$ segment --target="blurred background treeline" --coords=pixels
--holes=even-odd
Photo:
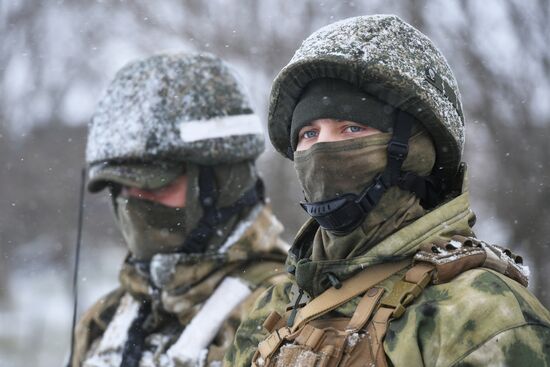
[[[379,0],[367,1],[225,0],[99,1],[0,0],[0,366],[60,366],[68,349],[71,313],[71,280],[75,246],[80,170],[83,165],[87,122],[103,90],[119,68],[131,60],[163,51],[207,51],[221,56],[237,68],[260,115],[265,117],[270,83],[305,37],[317,28],[340,19],[363,14],[395,13],[428,35],[445,54],[459,81],[466,113],[467,139],[465,159],[469,162],[473,208],[478,215],[477,234],[485,240],[507,246],[524,255],[532,271],[531,290],[549,307],[550,295],[547,280],[550,275],[550,214],[550,0],[416,1]],[[86,196],[80,287],[80,312],[101,294],[115,286],[118,267],[125,255],[124,246],[114,224],[107,196]],[[275,154],[270,146],[259,162],[275,212],[286,226],[288,241],[305,218],[295,203],[301,198],[292,165]]]

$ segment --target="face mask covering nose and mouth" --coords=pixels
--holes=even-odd
[[[364,137],[334,142],[323,142],[314,144],[310,149],[294,152],[294,165],[307,202],[317,202],[331,199],[349,193],[358,193],[364,189],[365,185],[373,180],[376,175],[384,170],[385,165],[387,145],[391,137],[391,133],[380,133]]]
[[[388,203],[383,198],[392,185],[384,178],[387,174],[388,154],[388,146],[392,141],[392,133],[381,133],[365,137],[333,142],[324,142],[315,144],[307,150],[295,152],[295,167],[304,192],[305,202],[301,204],[307,212],[318,221],[321,227],[337,235],[345,235],[361,225],[365,218],[388,208],[380,208],[381,201],[393,207],[400,203]],[[408,141],[408,154],[402,165],[403,172],[409,172],[417,176],[425,176],[431,172],[435,161],[435,151],[429,135],[422,128],[418,128]],[[372,199],[373,190],[379,197]]]
[[[295,167],[304,192],[305,201],[300,204],[306,212],[317,221],[321,228],[339,235],[344,235],[359,227],[366,217],[375,210],[385,193],[392,187],[396,186],[415,193],[425,202],[428,208],[438,200],[438,177],[420,177],[416,170],[408,172],[404,164],[410,150],[410,140],[414,129],[421,130],[421,125],[407,112],[396,108],[366,93],[355,85],[338,79],[323,78],[311,82],[305,90],[293,112],[290,130],[290,144],[294,152]],[[311,122],[323,118],[351,121],[373,127],[383,133],[341,141],[325,142],[317,143],[305,151],[296,151],[299,131]]]
[[[183,244],[187,235],[186,220],[186,209],[170,207],[152,201],[119,195],[116,199],[116,213],[117,221],[127,245],[134,259],[140,261],[149,261],[156,253],[167,253],[176,252]]]

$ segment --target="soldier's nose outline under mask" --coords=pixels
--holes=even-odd
[[[361,223],[363,210],[354,203],[363,191],[366,184],[373,181],[385,169],[387,145],[391,138],[391,133],[378,133],[368,136],[332,142],[318,142],[306,150],[295,152],[294,162],[298,177],[304,192],[306,202],[300,205],[312,216],[317,217],[324,214],[323,210],[329,208],[332,212],[337,211],[341,214],[331,216],[331,223],[326,223],[327,227],[338,228],[334,233],[346,233]],[[307,203],[316,203],[310,208]]]
[[[115,213],[118,225],[125,240],[127,246],[135,260],[144,261],[150,260],[155,254],[176,252],[184,242],[187,235],[186,214],[185,208],[176,208],[167,206],[160,203],[137,198],[132,196],[118,195],[116,198]]]
[[[294,165],[307,202],[316,202],[331,199],[349,193],[357,194],[364,188],[365,184],[373,180],[376,175],[384,170],[387,145],[391,138],[391,133],[379,133],[372,135],[351,139],[336,141],[316,143],[306,150],[294,152]]]

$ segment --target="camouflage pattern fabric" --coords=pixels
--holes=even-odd
[[[403,316],[391,322],[384,343],[384,349],[391,366],[550,366],[550,313],[527,289],[515,281],[499,273],[483,268],[477,268],[463,273],[447,283],[429,286],[406,310]],[[464,182],[463,193],[385,239],[362,256],[337,262],[325,261],[318,262],[298,260],[291,254],[287,261],[296,271],[296,276],[288,275],[287,280],[279,283],[268,289],[256,302],[249,316],[239,327],[234,342],[225,357],[225,366],[248,367],[259,342],[265,339],[268,334],[261,326],[272,309],[283,315],[290,301],[293,284],[308,285],[305,289],[315,295],[329,288],[322,274],[331,270],[342,280],[356,273],[362,268],[391,259],[412,257],[422,244],[450,240],[453,235],[470,233],[476,218],[469,207],[468,190]],[[295,252],[297,246],[307,246],[316,230],[314,222],[310,220],[300,232],[290,252]],[[359,301],[359,296],[332,312],[328,317],[351,317]],[[377,285],[389,292],[397,281],[402,278],[404,270]]]
[[[282,227],[273,215],[269,207],[261,205],[253,209],[247,218],[243,219],[218,251],[201,254],[158,254],[152,258],[149,272],[127,261],[123,266],[120,275],[121,286],[97,302],[82,318],[77,327],[76,350],[71,366],[120,366],[121,352],[111,334],[107,335],[115,319],[121,319],[122,303],[134,304],[151,303],[151,310],[145,316],[147,333],[139,366],[168,366],[181,365],[170,359],[167,352],[198,314],[211,296],[228,278],[238,279],[250,289],[250,294],[232,310],[220,326],[207,349],[202,351],[200,360],[184,365],[188,366],[203,365],[208,366],[220,363],[226,350],[231,343],[237,327],[248,311],[253,301],[268,287],[284,277],[283,262],[287,246],[279,237]],[[114,357],[100,355],[109,343],[114,344],[110,349]],[[129,341],[129,336],[124,333],[120,337],[123,344]]]

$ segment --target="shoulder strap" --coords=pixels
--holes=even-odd
[[[384,289],[380,287],[373,287],[366,292],[357,306],[355,311],[352,316],[347,326],[346,331],[347,333],[351,333],[356,332],[363,328],[367,323],[370,317],[376,308],[384,292]]]
[[[435,267],[435,276],[433,280],[434,284],[446,283],[465,271],[475,268],[483,267],[495,270],[515,280],[524,286],[528,286],[528,272],[523,265],[523,259],[510,251],[501,247],[489,244],[472,237],[466,237],[455,235],[448,241],[436,241],[422,245],[414,258],[414,263],[428,263]]]
[[[282,318],[278,313],[272,312],[264,322],[264,326],[270,333],[268,337],[259,343],[258,348],[253,357],[252,366],[260,366],[269,365],[268,362],[275,351],[279,348],[286,338],[295,333],[306,323],[327,313],[333,310],[355,297],[363,293],[377,284],[410,265],[412,260],[408,259],[397,262],[380,264],[371,266],[361,272],[341,283],[341,287],[337,288],[333,287],[327,290],[298,311],[291,327],[285,326],[277,329],[276,325],[279,325]],[[355,320],[354,324],[358,322],[360,320]]]
[[[372,287],[410,265],[411,261],[408,259],[397,262],[378,264],[369,267],[346,281],[342,282],[342,286],[338,289],[332,287],[314,299],[300,310],[298,312],[291,328],[292,332],[296,331],[303,325],[309,321],[327,313],[335,309],[355,297],[363,293]]]
[[[430,264],[415,264],[412,268],[408,270],[403,278],[395,283],[393,288],[390,293],[383,297],[378,308],[374,314],[372,320],[367,327],[367,331],[370,336],[369,340],[376,366],[381,367],[386,367],[388,365],[383,345],[388,326],[391,320],[401,317],[405,311],[406,307],[413,302],[430,282],[433,276],[434,266]]]

